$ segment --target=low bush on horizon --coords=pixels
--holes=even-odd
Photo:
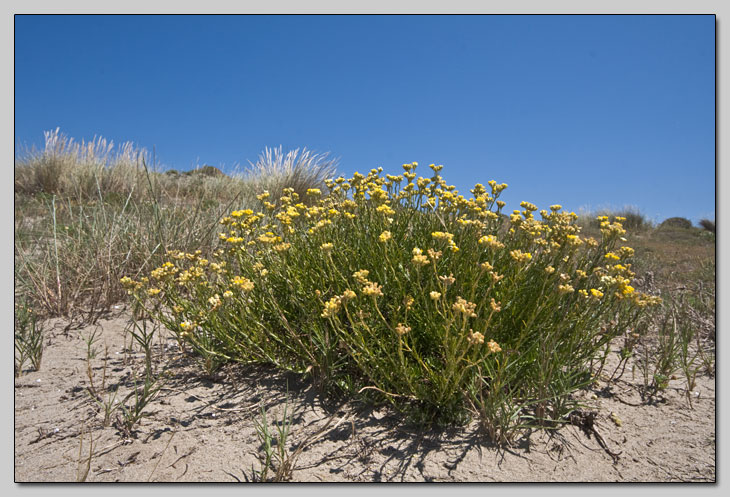
[[[478,183],[467,200],[440,176],[441,166],[431,165],[432,177],[417,177],[416,163],[404,165],[405,173],[381,176],[382,169],[327,181],[326,189],[310,188],[302,194],[285,187],[280,198],[265,190],[258,195],[258,205],[234,211],[222,219],[218,246],[208,254],[171,249],[165,262],[142,278],[126,276],[122,281],[136,302],[175,333],[182,347],[194,351],[210,373],[229,361],[271,363],[282,369],[309,374],[324,393],[357,395],[389,403],[422,423],[463,422],[470,411],[476,414],[494,441],[509,442],[526,426],[550,426],[561,422],[576,405],[570,394],[592,383],[608,342],[636,324],[646,308],[661,300],[632,288],[632,248],[622,245],[625,217],[598,216],[600,239],[582,236],[574,214],[555,204],[535,217],[537,207],[528,202],[506,217],[499,196],[508,185],[490,181],[487,188]]]
[[[716,226],[714,221],[707,219],[702,219],[699,221],[699,225],[705,230],[709,232],[714,233],[716,232]]]
[[[688,219],[681,217],[673,217],[666,219],[660,223],[659,228],[675,228],[688,229],[692,228],[692,222]]]

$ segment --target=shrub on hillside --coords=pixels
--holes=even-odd
[[[692,222],[688,219],[681,217],[672,217],[665,220],[660,224],[660,228],[665,228],[669,227],[676,228],[688,229],[692,227]]]
[[[703,219],[699,221],[699,225],[705,230],[710,232],[715,233],[716,227],[715,222],[708,219]]]

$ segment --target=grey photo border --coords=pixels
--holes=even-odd
[[[728,37],[723,31],[724,21],[730,17],[730,2],[715,0],[677,1],[623,0],[601,1],[555,0],[548,2],[537,0],[523,0],[508,2],[480,2],[465,0],[442,2],[431,0],[375,0],[350,2],[333,0],[276,0],[255,2],[226,0],[209,0],[203,3],[186,0],[170,3],[134,0],[101,3],[93,0],[41,1],[10,0],[4,3],[2,55],[7,72],[1,83],[6,104],[6,118],[3,122],[2,144],[8,155],[15,150],[14,127],[14,15],[21,14],[295,14],[714,14],[716,19],[716,220],[720,225],[728,208],[717,194],[726,189],[730,176],[723,174],[722,151],[728,142],[728,127],[723,125],[729,116],[728,101],[721,93],[728,69]],[[13,462],[14,436],[9,427],[14,424],[13,385],[8,374],[2,386],[6,405],[0,412],[7,441],[2,457],[3,488],[12,495],[97,495],[100,491],[106,494],[123,495],[131,491],[158,494],[196,495],[205,489],[199,484],[167,484],[134,488],[128,484],[108,485],[49,484],[15,484]],[[614,494],[618,491],[670,495],[719,493],[727,484],[726,460],[723,456],[727,431],[718,426],[717,435],[723,438],[716,446],[717,484],[695,485],[690,489],[680,484],[590,484],[576,483],[540,484],[499,484],[495,489],[482,484],[459,484],[457,491],[474,494],[491,491],[521,494],[535,492],[561,495]],[[376,489],[368,484],[317,484],[300,484],[294,487],[283,485],[245,487],[246,492],[262,493],[298,492],[302,491],[336,495],[343,491],[364,495]],[[13,312],[12,243],[8,238],[1,248],[4,264],[0,266],[3,296],[2,303],[4,322],[11,329]],[[11,187],[13,180],[10,166],[0,169],[5,195],[0,195],[2,228],[13,230]],[[412,491],[436,494],[445,490],[437,485],[420,484],[403,487],[397,485],[378,485],[376,491],[394,492]],[[726,413],[727,371],[720,364],[717,368],[717,384],[723,393],[717,396],[716,413]],[[728,266],[718,262],[718,294],[722,299],[728,280]],[[226,494],[239,493],[243,489],[230,485],[216,484],[215,492]],[[720,227],[717,246],[721,255],[726,255],[728,246],[723,245],[724,229]],[[727,356],[728,340],[718,337],[718,355]],[[718,335],[722,334],[727,317],[720,311],[717,317]],[[11,364],[3,362],[9,372]]]

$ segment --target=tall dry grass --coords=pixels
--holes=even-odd
[[[98,137],[88,142],[77,142],[56,130],[45,132],[45,147],[41,150],[25,150],[15,159],[15,272],[16,294],[32,303],[41,315],[71,317],[83,322],[95,321],[126,296],[118,281],[124,275],[139,275],[158,265],[169,249],[176,248],[207,255],[214,243],[218,221],[232,209],[257,205],[255,195],[263,189],[280,191],[287,187],[302,189],[321,187],[328,174],[334,173],[334,162],[321,155],[267,149],[249,170],[233,176],[204,174],[205,170],[195,170],[187,174],[167,174],[149,163],[149,152],[126,142],[116,149],[113,142]]]

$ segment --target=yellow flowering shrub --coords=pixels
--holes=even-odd
[[[121,280],[130,293],[210,365],[234,361],[271,363],[285,369],[309,374],[327,391],[345,391],[387,402],[424,420],[463,421],[468,404],[475,406],[484,425],[496,439],[508,440],[527,419],[560,418],[570,406],[570,393],[591,381],[591,363],[607,341],[635,323],[644,308],[659,300],[632,287],[631,247],[616,246],[624,232],[619,219],[599,218],[601,239],[582,238],[575,214],[554,203],[547,211],[527,202],[507,216],[499,196],[508,185],[494,181],[475,185],[468,199],[440,176],[441,166],[431,165],[430,177],[418,177],[416,163],[403,164],[404,173],[382,175],[382,168],[326,181],[323,189],[309,188],[306,206],[291,188],[276,200],[266,191],[257,196],[261,204],[233,212],[220,221],[219,245],[209,261],[196,254],[170,254],[170,261],[151,271],[149,280]]]

